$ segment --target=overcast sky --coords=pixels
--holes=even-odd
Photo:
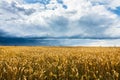
[[[80,45],[85,46],[120,46],[120,0],[0,0],[0,45],[50,45],[67,46],[71,45],[78,46]]]

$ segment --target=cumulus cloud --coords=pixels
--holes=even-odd
[[[72,1],[68,0],[1,0],[0,3],[0,36],[8,37],[66,37],[83,38],[87,38],[85,37],[92,38],[120,38],[120,16],[117,11],[116,13],[115,10],[117,10],[118,12],[120,5],[120,1],[118,0],[110,1],[112,0],[70,0]]]

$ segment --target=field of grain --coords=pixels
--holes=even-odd
[[[103,47],[8,47],[10,46],[2,47],[1,45],[0,50],[0,80],[120,80],[120,48],[111,47],[107,48]]]

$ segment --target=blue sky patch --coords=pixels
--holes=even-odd
[[[45,5],[50,3],[51,0],[24,0],[28,3],[40,3]]]
[[[68,8],[67,5],[63,5],[63,8],[66,9]]]
[[[120,7],[117,7],[117,8],[113,10],[114,9],[110,9],[112,12],[120,16]]]
[[[35,0],[25,0],[25,2],[30,3],[37,3],[37,1]]]
[[[63,0],[57,0],[58,3],[63,4]]]

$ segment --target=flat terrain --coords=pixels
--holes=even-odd
[[[2,45],[0,48],[0,80],[120,80],[120,48],[112,47],[22,47],[14,46],[12,47],[8,46],[4,47]]]

